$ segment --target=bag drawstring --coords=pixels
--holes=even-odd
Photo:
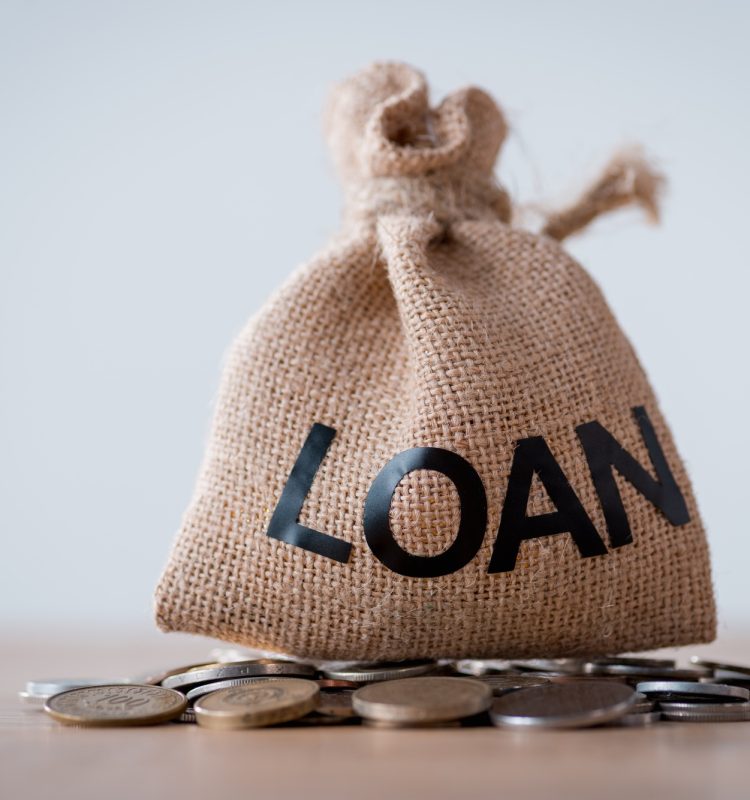
[[[581,231],[600,215],[630,205],[638,205],[645,211],[649,221],[656,223],[659,219],[659,204],[666,182],[664,176],[653,167],[640,151],[629,151],[616,154],[596,182],[572,205],[547,217],[542,233],[558,241],[562,241],[571,235]]]

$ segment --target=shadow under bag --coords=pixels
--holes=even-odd
[[[423,75],[401,63],[374,64],[336,88],[327,111],[328,136],[347,195],[343,230],[325,250],[295,273],[239,335],[228,354],[207,452],[190,506],[156,593],[156,615],[161,629],[195,632],[263,649],[322,659],[400,659],[414,657],[545,657],[604,654],[707,641],[715,636],[715,613],[707,545],[690,483],[643,369],[594,282],[558,243],[602,212],[635,201],[654,213],[658,178],[639,161],[617,160],[578,204],[549,219],[541,235],[512,226],[509,196],[494,182],[493,167],[507,128],[494,100],[475,87],[456,92],[432,109]]]

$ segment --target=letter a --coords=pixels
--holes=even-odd
[[[607,549],[543,437],[539,436],[519,440],[515,450],[498,532],[489,567],[488,573],[506,572],[514,570],[521,542],[528,539],[544,537],[566,532],[571,535],[582,557],[591,557],[606,554]],[[534,473],[538,475],[557,511],[531,517],[527,516],[528,500]]]

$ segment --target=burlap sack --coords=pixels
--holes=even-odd
[[[711,640],[715,616],[707,546],[690,484],[644,371],[593,281],[557,242],[599,212],[633,200],[652,206],[657,182],[649,171],[618,162],[578,205],[550,220],[542,236],[512,226],[509,198],[493,179],[493,166],[507,127],[491,97],[474,87],[455,93],[431,110],[423,76],[403,64],[376,64],[335,89],[327,117],[328,136],[348,195],[344,231],[327,249],[298,271],[239,335],[228,355],[207,453],[192,502],[157,592],[157,619],[161,629],[195,632],[265,649],[327,659],[396,659],[425,656],[553,656],[617,652]]]

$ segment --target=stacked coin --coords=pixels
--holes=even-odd
[[[397,727],[430,726],[454,722],[486,712],[492,702],[492,689],[484,683],[471,678],[439,676],[404,678],[374,683],[359,689],[353,694],[353,709],[365,720],[380,726]]]
[[[658,722],[733,722],[750,720],[750,667],[695,658],[689,666],[679,666],[672,660],[625,656],[586,659],[482,660],[312,664],[288,658],[249,658],[237,650],[213,652],[214,661],[163,670],[133,679],[54,679],[29,682],[19,696],[26,705],[40,707],[62,724],[92,727],[156,724],[173,721],[221,731],[283,725],[305,727],[360,724],[375,728],[433,728],[483,726],[532,730],[599,726],[646,727]]]

